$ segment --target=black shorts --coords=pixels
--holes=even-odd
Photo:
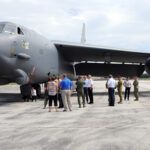
[[[49,106],[52,106],[52,101],[54,101],[54,106],[57,106],[57,94],[53,96],[51,95],[48,96],[49,100]]]

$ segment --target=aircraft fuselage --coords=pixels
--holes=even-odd
[[[2,23],[5,25],[3,31],[0,35],[0,49],[1,53],[0,58],[0,68],[1,66],[0,75],[0,84],[6,84],[10,82],[16,82],[19,84],[25,84],[29,82],[34,83],[42,83],[48,80],[48,75],[57,74],[67,71],[67,64],[59,53],[53,43],[52,43],[40,35],[31,30],[16,25],[11,23]],[[5,31],[5,30],[9,30],[9,27],[13,27],[15,31]],[[7,28],[8,25],[8,29]]]

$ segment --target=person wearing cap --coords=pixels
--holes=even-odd
[[[115,94],[116,82],[112,75],[109,75],[109,78],[106,84],[108,84],[106,86],[108,89],[109,102],[109,106],[114,106],[115,104]]]

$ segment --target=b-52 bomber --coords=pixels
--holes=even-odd
[[[8,22],[0,22],[0,81],[0,85],[8,84],[9,83],[14,82],[20,85],[33,84],[38,84],[43,83],[47,81],[50,75],[66,73],[70,75],[81,75],[90,74],[94,76],[106,76],[112,74],[115,76],[141,76],[145,70],[150,75],[150,53],[142,51],[140,52],[129,50],[109,48],[107,47],[90,45],[83,43],[76,43],[57,41],[50,41],[45,38],[32,30],[14,23]]]

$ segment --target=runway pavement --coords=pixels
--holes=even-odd
[[[86,105],[86,108],[78,108],[76,95],[72,97],[73,111],[71,112],[62,112],[61,108],[58,113],[52,110],[52,112],[48,112],[48,109],[42,109],[43,105],[43,100],[41,99],[36,102],[23,102],[20,97],[18,93],[19,91],[19,87],[15,85],[1,86],[0,89],[1,94],[0,99],[0,150],[149,150],[150,148],[150,81],[140,80],[140,101],[138,102],[133,101],[134,98],[131,94],[130,102],[124,101],[124,103],[119,105],[117,103],[115,107],[108,107],[108,102],[107,89],[105,89],[105,81],[100,81],[94,82],[94,89],[95,93],[94,98],[95,103],[92,105]],[[116,94],[116,102],[118,101],[118,97]]]

